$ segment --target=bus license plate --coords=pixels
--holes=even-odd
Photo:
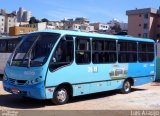
[[[14,88],[11,89],[11,90],[13,94],[18,94],[20,91],[18,89]]]

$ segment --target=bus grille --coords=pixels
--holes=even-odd
[[[22,85],[26,84],[27,80],[18,80],[10,78],[8,80],[11,84],[18,85]]]

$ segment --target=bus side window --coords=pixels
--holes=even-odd
[[[58,68],[72,63],[74,58],[74,46],[73,37],[71,36],[66,36],[62,38],[59,43],[54,52],[51,63],[49,69],[50,67],[51,72],[52,71]]]
[[[6,47],[7,41],[5,40],[0,40],[0,52],[3,52],[1,53],[6,52],[7,46]]]
[[[113,63],[117,61],[116,54],[116,40],[113,40],[101,38],[97,39],[98,38],[93,38],[92,43],[92,61],[94,64],[98,64],[102,63],[100,64],[107,63]]]
[[[119,48],[118,55],[118,61],[121,63],[136,62],[137,62],[137,42],[133,41],[129,41],[119,40],[118,43],[120,50]]]
[[[16,46],[19,42],[19,40],[17,39],[10,39],[12,40],[8,40],[7,48],[7,52],[12,53],[16,47]]]
[[[138,58],[139,62],[152,62],[154,59],[154,43],[144,42],[139,42],[138,47],[139,51],[138,54]]]
[[[89,64],[91,61],[91,54],[90,43],[90,39],[87,37],[77,37],[76,40],[76,63],[79,64]]]

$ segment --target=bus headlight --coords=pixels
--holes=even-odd
[[[31,82],[27,83],[32,85],[37,83],[41,81],[42,81],[42,77],[39,77],[35,79],[30,81]]]
[[[8,80],[8,78],[4,72],[3,79],[4,81]]]

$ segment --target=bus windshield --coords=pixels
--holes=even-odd
[[[30,67],[41,66],[46,62],[53,47],[60,36],[60,34],[52,33],[34,33],[26,36],[23,41],[17,48],[13,53],[12,58],[12,60],[10,64],[13,66],[26,66]]]

